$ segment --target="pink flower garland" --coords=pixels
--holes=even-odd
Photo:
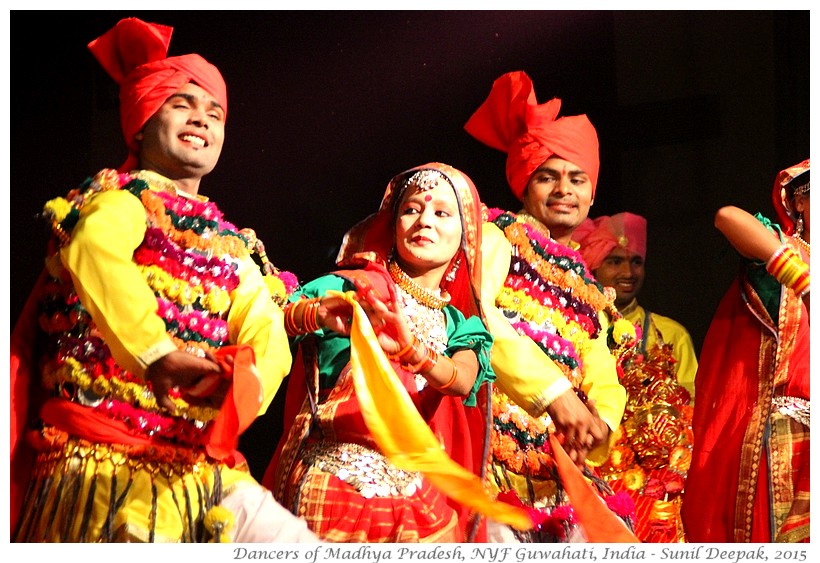
[[[174,303],[164,298],[157,298],[158,304],[158,315],[166,321],[166,325],[175,323],[180,333],[186,330],[194,332],[204,339],[217,343],[227,342],[229,330],[226,320],[211,316],[204,311],[192,310],[185,312],[180,311]]]

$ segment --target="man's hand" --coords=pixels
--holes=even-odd
[[[590,451],[606,441],[609,434],[609,427],[600,417],[592,401],[585,405],[577,396],[574,390],[570,389],[556,398],[548,407],[547,411],[556,427],[558,436],[562,443],[565,450],[578,467],[582,468]]]
[[[174,388],[184,389],[194,387],[204,377],[222,377],[222,369],[212,356],[200,358],[188,353],[180,351],[173,351],[150,365],[147,370],[145,376],[146,380],[150,382],[158,405],[172,413],[176,413],[176,408],[169,395],[169,391]],[[215,391],[207,397],[207,402],[219,407],[227,392],[230,382],[226,380],[226,384],[219,385]]]

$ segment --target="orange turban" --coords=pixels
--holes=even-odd
[[[224,79],[216,67],[197,54],[167,57],[173,27],[148,23],[136,18],[127,18],[119,21],[112,29],[88,44],[89,49],[108,73],[120,86],[120,113],[122,130],[129,152],[128,158],[119,170],[127,171],[136,167],[139,148],[135,136],[171,95],[179,91],[186,83],[194,82],[213,96],[222,107],[227,117],[227,94]]]
[[[579,251],[590,270],[595,271],[616,247],[624,248],[631,254],[638,254],[642,259],[646,259],[646,219],[641,216],[625,212],[610,216],[604,216],[593,219],[588,218],[573,232],[573,240],[579,244]]]
[[[775,209],[778,215],[781,228],[788,234],[793,234],[797,216],[792,206],[792,201],[794,193],[794,188],[798,187],[807,183],[809,179],[810,163],[810,159],[807,159],[795,165],[780,171],[776,177],[774,184],[772,196]]]
[[[503,75],[495,81],[488,97],[465,124],[465,130],[478,140],[492,147],[507,153],[506,176],[513,193],[520,200],[533,172],[549,158],[555,156],[581,167],[591,180],[594,196],[599,170],[599,151],[596,131],[586,115],[557,117],[562,102],[557,97],[543,104],[538,104],[531,79],[522,70]]]

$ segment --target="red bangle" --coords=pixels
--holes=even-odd
[[[423,357],[417,364],[402,364],[402,368],[403,368],[414,373],[421,373],[421,371],[429,371],[434,366],[434,360],[430,356],[430,350],[426,345],[422,343],[423,349]]]
[[[443,391],[451,387],[455,382],[457,378],[457,367],[455,361],[451,358],[450,358],[453,365],[453,371],[450,380],[442,386],[437,386],[433,385],[438,391]]]
[[[300,332],[295,322],[294,315],[295,317],[295,312],[298,302],[289,302],[284,309],[284,326],[288,337],[293,337],[299,334]]]
[[[390,359],[397,360],[401,363],[403,363],[410,358],[405,358],[408,352],[415,351],[414,349],[417,339],[415,334],[407,345],[403,347],[397,352],[393,354],[389,355]]]

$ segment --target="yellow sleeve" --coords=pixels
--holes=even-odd
[[[695,394],[694,381],[697,370],[697,359],[691,337],[685,327],[673,319],[652,313],[652,322],[658,327],[665,342],[671,342],[673,346],[673,356],[677,360],[676,373],[678,383],[690,392],[691,404],[694,404]]]
[[[600,417],[610,428],[609,442],[602,445],[590,452],[588,459],[594,464],[600,464],[606,461],[609,449],[617,437],[614,431],[620,425],[626,405],[626,389],[619,383],[615,359],[607,346],[606,337],[609,323],[604,313],[598,315],[601,320],[602,327],[599,337],[592,340],[590,350],[583,356],[584,374],[582,389],[594,404]]]
[[[690,394],[691,400],[690,404],[695,405],[695,386],[694,381],[698,366],[697,357],[694,350],[694,345],[690,336],[687,331],[683,336],[674,343],[674,356],[678,359],[677,372],[677,379],[679,384],[685,388]]]
[[[548,406],[556,397],[570,389],[571,385],[561,370],[529,337],[518,334],[496,305],[496,298],[500,293],[509,270],[512,254],[512,246],[498,227],[492,223],[484,223],[482,231],[482,279],[481,298],[488,328],[494,339],[491,354],[491,364],[496,376],[496,386],[532,416],[537,417],[543,414]]]
[[[284,327],[283,312],[272,300],[271,295],[259,268],[249,255],[241,263],[239,284],[232,294],[232,305],[228,315],[229,336],[232,343],[250,345],[254,350],[257,370],[261,379],[264,396],[259,415],[263,414],[276,394],[282,381],[289,372],[291,364],[291,354],[287,337]]]
[[[142,376],[149,364],[177,348],[166,332],[164,322],[156,314],[157,303],[155,296],[133,259],[133,253],[142,241],[146,230],[145,210],[141,202],[129,192],[117,190],[103,192],[91,198],[81,211],[79,220],[72,232],[71,242],[61,250],[61,261],[71,276],[81,302],[91,315],[118,364],[135,375]]]

